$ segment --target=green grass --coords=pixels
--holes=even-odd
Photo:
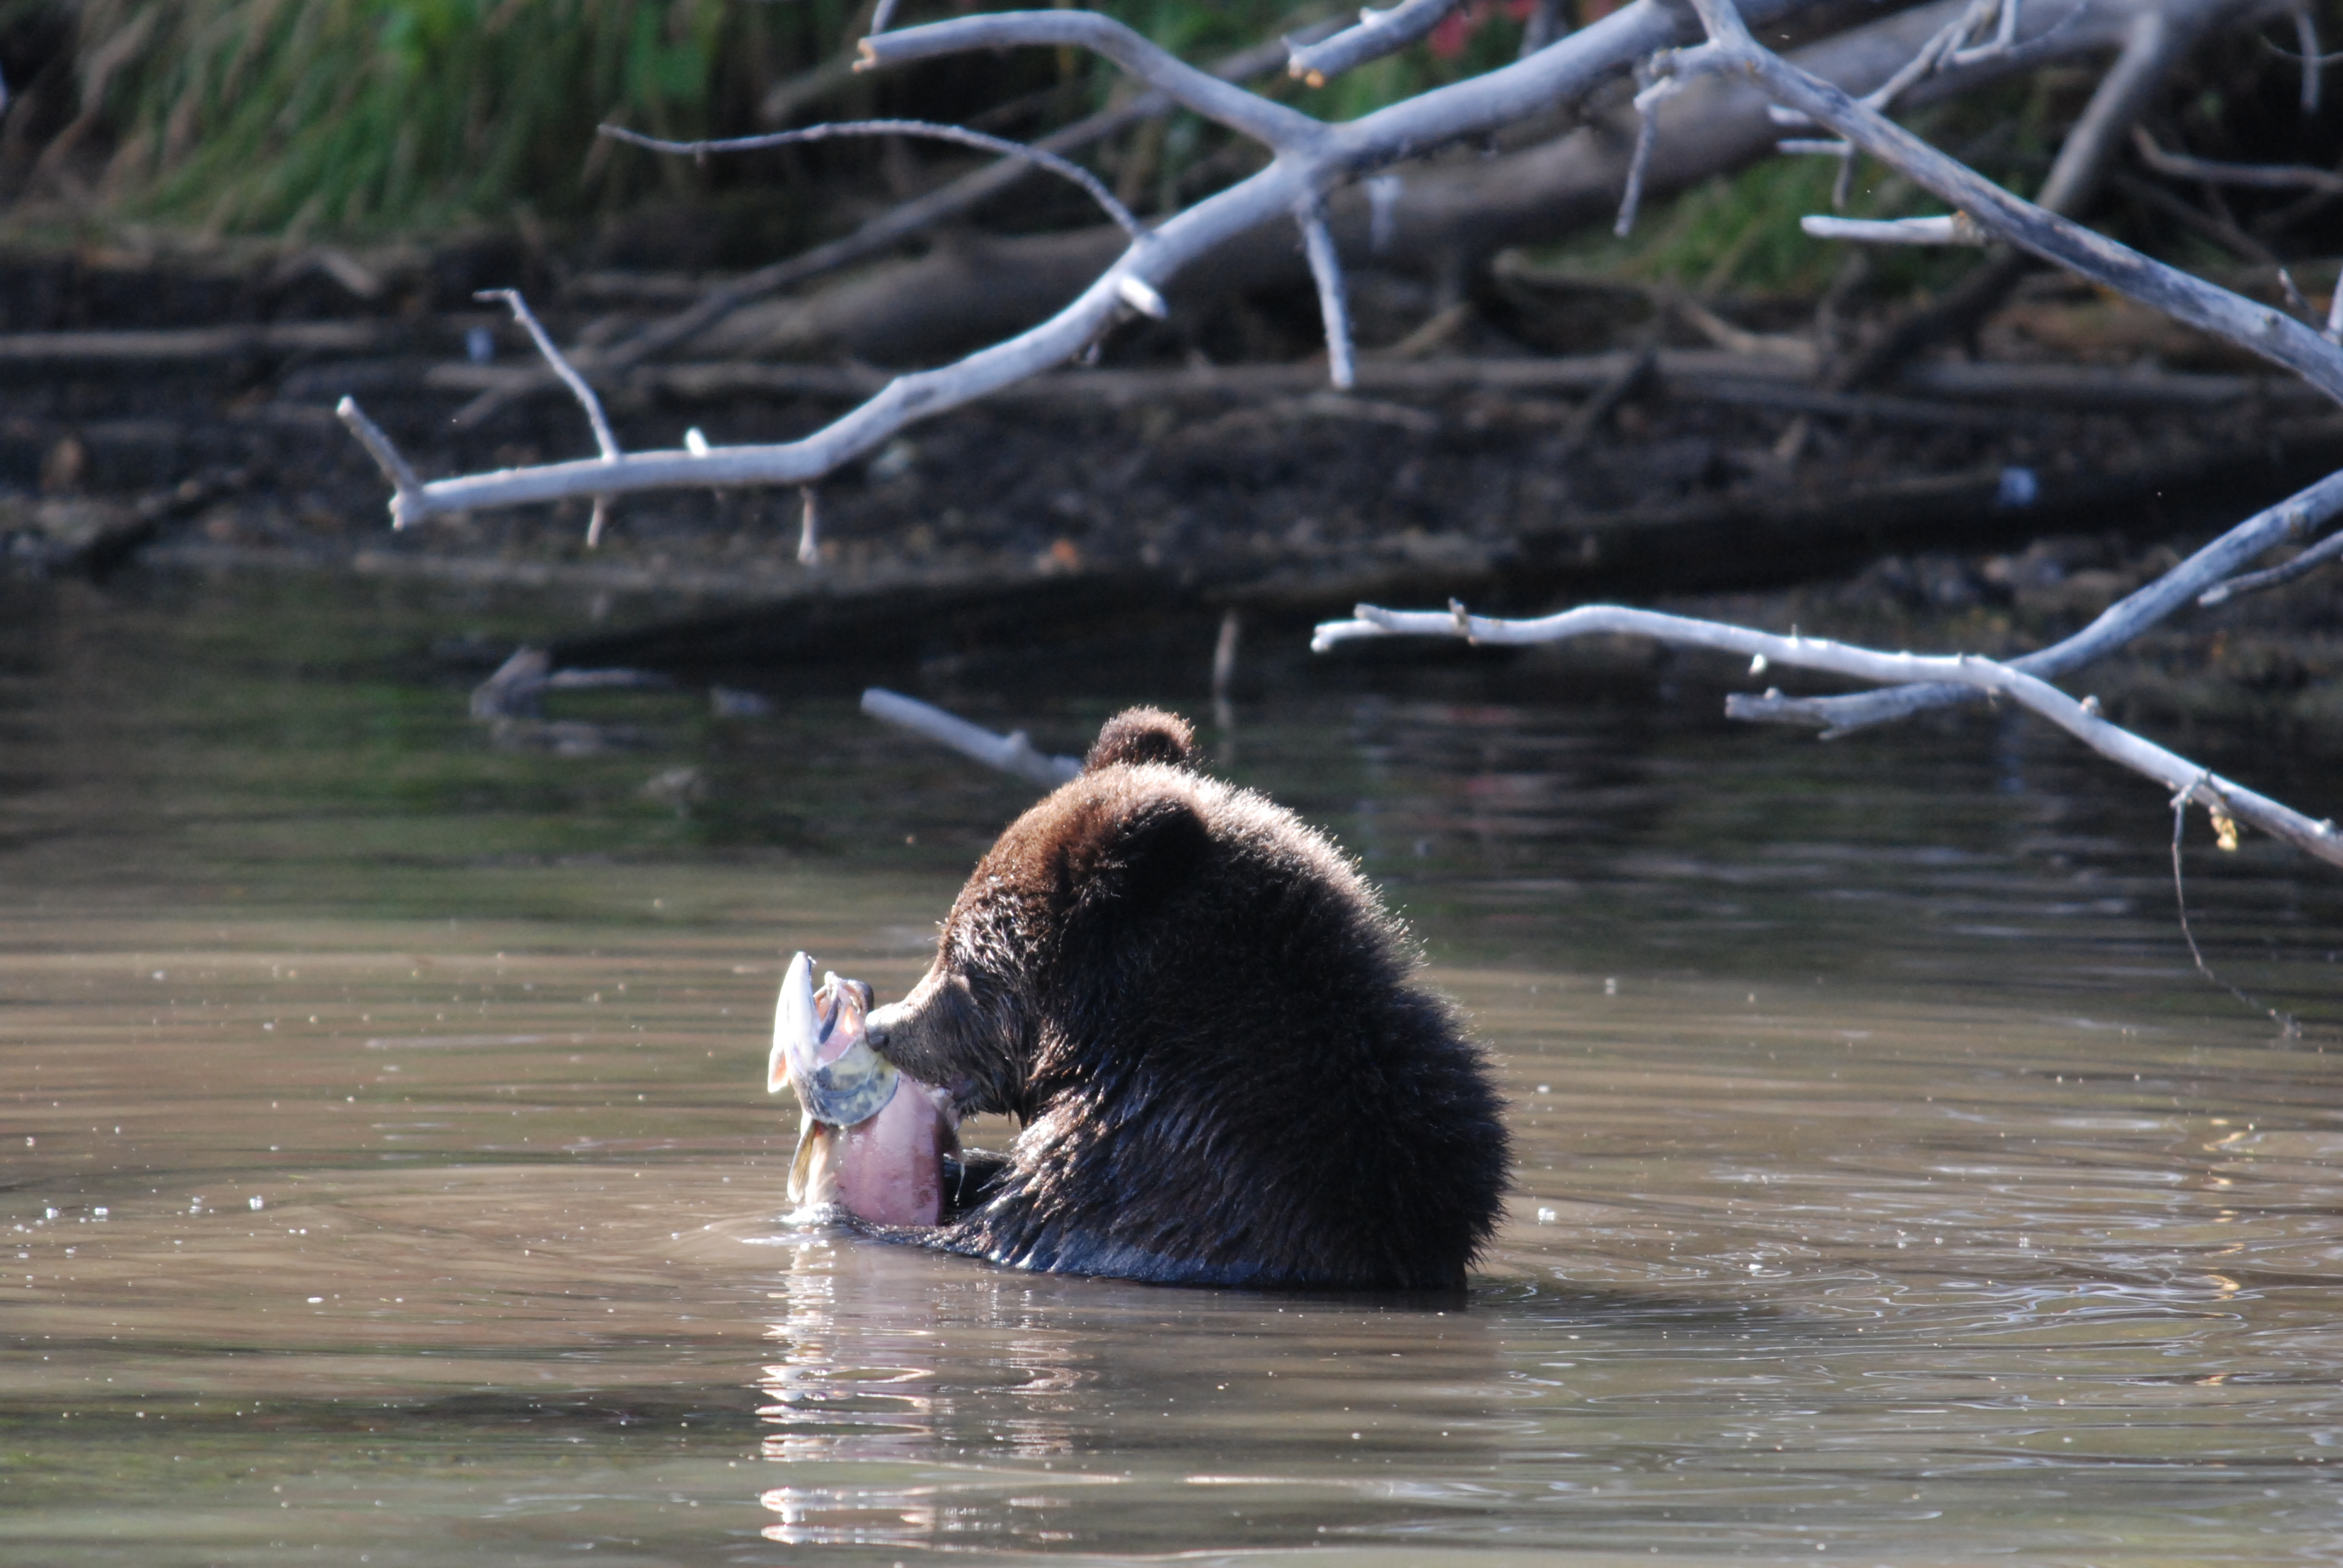
[[[520,205],[554,217],[624,204],[664,185],[692,181],[689,166],[608,156],[592,133],[609,118],[662,134],[692,136],[744,114],[769,78],[832,48],[848,23],[844,0],[799,0],[774,5],[691,0],[93,0],[80,14],[79,53],[85,91],[98,62],[122,60],[103,85],[105,110],[116,139],[105,192],[120,211],[184,219],[218,232],[358,232],[509,216]]]
[[[118,217],[164,220],[217,234],[371,236],[468,222],[584,219],[658,196],[702,195],[712,183],[772,180],[773,170],[659,159],[598,142],[594,126],[608,120],[673,137],[751,133],[764,92],[846,50],[870,14],[866,0],[0,0],[0,16],[70,6],[81,94],[98,109],[113,149],[99,186],[104,210]],[[1292,83],[1261,84],[1326,116],[1343,119],[1510,58],[1519,26],[1498,15],[1477,30],[1462,55],[1439,60],[1421,47],[1310,93]],[[1084,55],[1029,53],[960,62],[938,97],[923,77],[918,102],[885,102],[886,112],[965,115],[1056,79],[1075,85],[1074,111],[1105,103],[1121,79],[1111,66]],[[1106,0],[1101,6],[1187,58],[1208,59],[1299,25],[1292,0]],[[906,86],[868,78],[811,107],[813,118],[862,113]],[[971,8],[954,0],[910,0],[899,18],[908,24]],[[1202,155],[1216,137],[1186,136],[1173,146]],[[802,180],[782,201],[811,199]]]
[[[728,188],[758,207],[759,230],[807,236],[832,224],[837,186],[876,146],[822,152],[816,162],[717,160],[707,167],[612,146],[593,133],[606,120],[678,138],[761,130],[756,106],[769,89],[840,56],[867,22],[871,0],[82,0],[74,9],[82,90],[99,98],[114,150],[100,189],[108,216],[186,225],[213,234],[371,237],[482,223],[577,224],[659,197],[704,196]],[[1715,292],[1810,293],[1825,286],[1845,248],[1806,239],[1796,216],[1828,209],[1831,160],[1785,157],[1703,186],[1652,210],[1628,242],[1588,236],[1550,254],[1574,267]],[[1058,84],[1049,120],[1020,119],[1002,127],[1021,137],[1107,102],[1123,78],[1107,63],[1071,52],[1011,51],[862,79],[804,106],[797,120],[897,112],[960,120]],[[1311,91],[1279,75],[1253,84],[1316,115],[1340,121],[1510,61],[1521,29],[1499,6],[1483,6],[1460,53],[1413,47]],[[1092,0],[1163,45],[1191,59],[1208,60],[1332,13],[1291,0]],[[1094,150],[1088,159],[1136,197],[1225,144],[1225,134],[1184,116]],[[2005,152],[2046,146],[2043,88],[2016,84],[1925,117],[1955,133],[1998,124]],[[1870,167],[1850,210],[1871,216],[1927,209]],[[1926,287],[1948,264],[1933,252],[1877,258],[1896,286]],[[975,0],[906,0],[899,20],[908,25],[974,7]],[[2,20],[72,0],[0,0]]]

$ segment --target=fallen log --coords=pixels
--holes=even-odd
[[[44,332],[0,335],[0,364],[152,364],[189,362],[300,353],[374,353],[414,335],[408,324],[370,318],[155,330]]]
[[[2146,365],[2126,367],[2030,363],[1932,361],[1907,366],[1888,387],[1906,397],[2082,408],[2208,408],[2257,400],[2288,409],[2324,407],[2328,399],[2298,380],[2278,376],[2166,371]],[[1124,407],[1203,401],[1243,401],[1308,395],[1324,388],[1324,364],[1313,361],[1131,371],[1069,367],[1005,387],[991,395],[993,402]],[[1608,384],[1635,356],[1624,352],[1534,358],[1464,358],[1408,361],[1361,359],[1354,390],[1381,397],[1430,397],[1465,392],[1592,394]],[[748,396],[859,402],[884,387],[891,377],[869,367],[715,361],[640,367],[600,385],[618,396],[719,402]],[[1762,389],[1811,387],[1816,382],[1814,364],[1782,356],[1692,349],[1658,351],[1654,369],[1670,394],[1689,400],[1763,401]],[[536,376],[535,368],[450,363],[429,367],[423,384],[435,389],[470,395]]]
[[[677,347],[694,358],[838,356],[892,366],[937,357],[1041,321],[1068,304],[1121,253],[1128,240],[1111,226],[1045,235],[953,244],[918,259],[882,264],[818,295],[766,301],[738,309]],[[1430,277],[1459,277],[1504,248],[1561,238],[1614,216],[1634,140],[1634,116],[1622,104],[1568,134],[1515,153],[1453,156],[1337,193],[1327,201],[1327,227],[1344,262]],[[1660,106],[1643,196],[1649,202],[1770,156],[1784,132],[1768,116],[1766,98],[1745,82],[1698,82]],[[2160,0],[2034,0],[2026,7],[2020,50],[1939,73],[1902,97],[1906,107],[1939,101],[2050,61],[2107,53],[2121,46],[2138,14],[2157,9]],[[1940,0],[1819,42],[1791,55],[1801,66],[1854,94],[1867,92],[1889,79],[1967,0]],[[1304,284],[1309,272],[1291,232],[1266,226],[1222,243],[1209,267],[1191,269],[1166,292],[1173,311],[1196,310],[1218,297]],[[2263,0],[2232,0],[2221,12],[2230,25],[2267,9]]]

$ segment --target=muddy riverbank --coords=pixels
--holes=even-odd
[[[17,573],[106,575],[136,565],[195,573],[313,573],[580,590],[589,610],[561,641],[564,657],[727,680],[843,679],[1153,632],[1181,648],[1234,609],[1260,651],[1361,599],[1522,611],[1615,597],[1904,646],[2010,653],[2056,638],[2238,518],[2343,462],[2343,422],[2310,397],[2197,345],[2126,338],[2099,303],[2039,286],[1975,360],[1931,360],[1876,396],[1828,393],[1788,338],[1740,337],[1711,313],[1600,316],[1594,285],[1547,300],[1574,330],[1534,353],[1531,331],[1492,305],[1429,351],[1370,357],[1353,395],[1329,393],[1307,358],[1219,365],[1135,333],[1092,367],[1071,369],[915,427],[820,487],[814,559],[802,562],[803,506],[796,492],[689,493],[627,498],[598,548],[585,545],[583,503],[460,517],[394,534],[382,478],[330,411],[356,395],[432,476],[587,451],[586,422],[565,398],[525,397],[478,417],[528,361],[515,328],[468,298],[474,286],[519,276],[541,286],[558,331],[589,339],[674,301],[491,245],[367,264],[334,253],[206,265],[104,256],[12,258],[0,405],[0,541]],[[2136,720],[2244,721],[2322,738],[2343,726],[2343,656],[2332,586],[2319,578],[2183,619],[2107,670],[2101,697]],[[606,390],[628,447],[788,440],[818,427],[885,380],[868,366],[733,363],[649,367]],[[1648,652],[1578,654],[1633,665]]]

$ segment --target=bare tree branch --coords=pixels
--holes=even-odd
[[[572,393],[586,412],[604,462],[619,462],[623,455],[599,399],[587,381],[557,347],[517,289],[477,291],[475,297],[484,301],[503,300],[528,332],[551,370]],[[611,498],[608,491],[596,492],[584,541],[589,548],[598,546],[611,513]]]
[[[1453,269],[1509,245],[1556,237],[1617,212],[1630,141],[1603,122],[1500,156],[1455,161],[1403,182],[1396,174],[1367,175],[1359,193],[1328,190],[1328,226],[1343,255],[1366,253],[1400,270]],[[924,356],[913,321],[939,324],[960,317],[954,301],[965,297],[971,315],[999,312],[1003,297],[993,272],[960,254],[900,264],[866,286],[806,303],[787,313],[786,335],[845,333],[840,351],[889,362]],[[606,388],[625,370],[699,332],[749,299],[886,246],[898,218],[913,231],[941,210],[931,205],[980,184],[989,193],[1030,171],[1023,164],[997,164],[878,218],[855,235],[727,284],[689,311],[602,350],[572,352],[582,371]],[[1646,196],[1674,191],[1759,157],[1776,141],[1764,98],[1745,84],[1703,83],[1661,106]],[[2025,0],[2019,50],[1975,65],[1939,72],[1910,93],[1911,103],[1932,102],[1994,81],[2036,58],[2071,58],[2118,46],[2140,8],[2208,4],[2229,25],[2272,0]],[[1798,52],[1800,63],[1857,93],[1886,78],[1949,17],[1963,14],[1967,0],[1930,0],[1928,4],[1835,34]],[[1081,286],[1031,292],[1032,278],[1094,277],[1112,254],[1121,232],[1101,228],[1002,242],[1021,258],[1013,264],[1033,312],[1000,329],[1004,336],[1064,306]],[[1213,268],[1189,287],[1232,292],[1283,280],[1296,256],[1270,224],[1215,248]],[[470,425],[552,381],[533,368],[483,378],[483,393],[456,417]],[[1091,118],[1035,144],[1061,153],[1071,150]],[[1258,69],[1277,64],[1282,51],[1271,60],[1259,48],[1222,61],[1213,72],[1228,75],[1249,55]],[[907,309],[881,303],[900,290],[920,301]],[[1166,96],[1148,91],[1129,107],[1169,105]]]
[[[850,137],[908,136],[948,141],[1017,159],[1055,174],[1083,189],[1119,226],[1134,238],[1144,237],[1145,228],[1122,203],[1090,171],[1045,149],[954,126],[918,120],[878,119],[825,124],[787,131],[732,138],[683,142],[665,140],[611,125],[598,126],[598,136],[661,153],[701,156],[712,153],[759,150],[784,145]]]
[[[2136,125],[2178,63],[2217,21],[2239,9],[2228,0],[2182,0],[2176,5],[2143,9],[2129,20],[2115,63],[2105,75],[2064,142],[2036,200],[2046,211],[2077,216],[2096,198],[2127,129]],[[1879,380],[1936,340],[1968,335],[2002,303],[2035,262],[2022,251],[2009,250],[1994,256],[1943,297],[1912,315],[1831,374],[1830,385],[1843,390]]]
[[[2240,568],[2275,547],[2306,539],[2343,508],[2343,474],[2337,473],[2247,519],[2153,582],[2111,606],[2085,628],[2056,644],[2007,663],[2021,673],[2046,678],[2066,676],[2127,645],[2176,612],[2234,577]],[[1969,689],[1950,685],[1904,684],[1888,690],[1818,699],[1739,696],[1728,700],[1727,715],[1745,720],[1798,723],[1825,728],[1826,739],[1976,697]]]
[[[2308,187],[2334,194],[2343,194],[2343,174],[2307,166],[2247,165],[2203,159],[2163,150],[2145,127],[2134,126],[2131,136],[2143,161],[2157,172],[2208,184],[2268,189]]]
[[[1393,54],[1428,35],[1456,5],[1459,0],[1402,0],[1388,10],[1363,9],[1360,23],[1322,42],[1292,49],[1288,73],[1313,88],[1323,86],[1328,80],[1368,62]]]
[[[2313,11],[2306,0],[2297,0],[2291,10],[2303,65],[2299,102],[2300,111],[2304,116],[2315,116],[2319,106],[2323,66],[2327,63],[2322,55]]]
[[[2095,699],[2077,704],[2039,678],[2120,645],[2273,544],[2298,538],[2343,507],[2343,473],[2244,524],[2059,646],[2009,666],[1980,658],[1893,655],[1612,607],[1584,607],[1533,621],[1480,621],[1452,602],[1450,614],[1390,612],[1362,605],[1356,620],[1322,625],[1312,645],[1321,649],[1353,637],[1433,633],[1499,642],[1544,641],[1596,632],[1628,632],[1753,655],[1757,673],[1768,659],[1891,683],[1896,690],[1793,705],[1775,694],[1727,702],[1735,718],[1811,718],[1826,706],[1839,729],[1855,712],[1867,723],[1975,694],[2009,698],[2049,718],[2103,754],[2222,814],[2245,819],[2320,858],[2343,866],[2343,843],[2331,822],[2312,823],[2291,809],[2213,775],[2098,717]],[[2331,397],[2343,398],[2343,352],[2291,319],[2188,277],[2008,195],[1831,86],[1786,64],[1755,42],[1731,0],[1692,0],[1711,36],[1710,44],[1654,62],[1658,72],[1724,71],[1748,76],[1800,116],[1825,126],[1956,206],[1971,224],[2297,370]],[[1929,230],[1950,236],[1950,223]]]
[[[1814,237],[1843,239],[1865,243],[1926,246],[1981,246],[1989,242],[1986,233],[1963,212],[1948,215],[1885,220],[1850,219],[1814,214],[1801,218],[1802,231]]]
[[[1885,653],[1816,638],[1785,637],[1726,624],[1613,606],[1585,606],[1536,619],[1513,620],[1472,617],[1453,601],[1448,612],[1397,612],[1361,604],[1353,620],[1323,623],[1313,633],[1312,650],[1324,651],[1344,641],[1387,636],[1421,635],[1459,637],[1476,643],[1510,645],[1552,642],[1589,635],[1632,635],[1752,657],[1754,675],[1771,663],[1829,671],[1868,681],[1956,684],[2017,703],[2051,720],[2097,752],[2216,812],[2247,822],[2330,864],[2343,866],[2343,836],[2331,821],[2313,821],[2282,804],[2217,774],[2101,718],[2095,699],[2079,702],[2034,676],[1976,655],[1926,656]]]
[[[353,397],[345,397],[337,404],[337,415],[393,482],[395,496],[393,507],[394,527],[405,527],[399,503],[419,496],[424,483],[387,436],[365,413]]]
[[[1675,81],[1655,82],[1650,78],[1647,64],[1639,63],[1635,70],[1639,89],[1633,101],[1636,117],[1636,133],[1617,216],[1613,228],[1614,236],[1624,238],[1632,233],[1639,211],[1657,136],[1657,112],[1660,103],[1674,94],[1679,85]]]
[[[2330,537],[2278,567],[2234,578],[2204,593],[2197,601],[2201,607],[2211,608],[2243,595],[2272,588],[2292,582],[2337,559],[2343,558],[2343,532]]]
[[[881,65],[1021,43],[1094,46],[1191,108],[1270,143],[1279,155],[1269,167],[1168,220],[1110,266],[1077,299],[1047,322],[946,367],[903,376],[841,419],[798,441],[775,445],[633,453],[616,459],[559,463],[434,481],[393,497],[394,518],[406,524],[443,513],[655,488],[806,484],[865,453],[911,421],[961,405],[1081,353],[1137,301],[1160,299],[1162,286],[1192,262],[1342,180],[1567,103],[1677,36],[1683,17],[1666,0],[1634,2],[1523,61],[1409,99],[1349,124],[1332,126],[1245,93],[1164,53],[1117,22],[1080,12],[1003,13],[938,23],[866,41],[866,58]],[[1760,0],[1766,14],[1789,10],[1802,0]]]
[[[1330,382],[1337,389],[1350,389],[1355,379],[1353,337],[1342,267],[1320,204],[1313,196],[1298,205],[1295,214],[1318,292],[1327,346]]]
[[[801,517],[800,535],[795,557],[800,565],[810,568],[820,565],[820,518],[818,487],[809,485],[800,487]]]
[[[524,327],[550,369],[571,392],[587,414],[598,448],[606,461],[617,461],[623,455],[598,395],[556,346],[517,289],[478,290],[473,297],[484,302],[501,301],[507,304],[517,320]]]
[[[880,215],[848,235],[745,275],[707,293],[698,303],[588,357],[588,367],[604,373],[624,370],[691,340],[746,305],[857,263],[974,208],[1009,188],[1035,166],[1024,159],[1003,159]],[[1104,139],[1130,126],[1167,113],[1175,106],[1168,94],[1151,90],[1121,106],[1101,110],[1030,145],[1031,150],[1062,156]],[[1208,66],[1211,74],[1232,82],[1274,69],[1286,59],[1289,45],[1280,40],[1237,52]],[[512,402],[552,385],[550,376],[486,392],[456,416],[459,427],[476,426]],[[1319,21],[1292,35],[1297,40],[1322,36],[1339,25]]]
[[[871,688],[863,692],[860,703],[863,712],[937,742],[984,764],[1051,789],[1080,775],[1081,759],[1039,752],[1021,729],[1002,737],[933,706],[884,689]]]
[[[1126,309],[1159,307],[1162,286],[1190,263],[1341,182],[1572,98],[1674,35],[1680,17],[1664,0],[1642,0],[1517,64],[1412,98],[1348,125],[1328,126],[1242,91],[1183,64],[1111,19],[1078,12],[1011,13],[965,17],[866,41],[870,64],[927,58],[962,49],[1027,44],[1091,46],[1202,114],[1269,143],[1277,155],[1268,168],[1169,220],[1142,245],[1133,245],[1055,318],[950,367],[902,377],[834,424],[797,442],[694,453],[656,452],[439,480],[394,496],[394,512],[403,522],[440,512],[659,487],[810,482],[864,452],[913,419],[965,403],[1082,352]],[[1983,227],[2297,371],[2332,397],[2343,398],[2343,351],[2288,317],[2178,272],[2018,199],[1755,43],[1736,9],[1720,0],[1700,0],[1711,43],[1662,55],[1653,69],[1661,77],[1717,73],[1750,78],[1780,102],[1833,130],[1956,206]]]
[[[2119,243],[2015,196],[1830,85],[1792,65],[1756,41],[1731,0],[1691,0],[1711,33],[1711,43],[1663,58],[1657,67],[1687,75],[1713,70],[1748,77],[1778,101],[1850,140],[1874,157],[1959,208],[1996,236],[2293,370],[2339,402],[2343,402],[2343,353],[2298,321],[2135,252]]]
[[[864,38],[858,70],[876,69],[980,49],[1028,46],[1085,47],[1166,94],[1181,106],[1283,153],[1317,149],[1330,130],[1323,122],[1238,87],[1178,58],[1113,18],[1080,10],[983,14]]]
[[[1999,11],[2014,27],[2018,9],[2014,0],[2005,5],[2002,0],[1975,0],[1967,10],[1927,41],[1905,67],[1861,100],[1865,106],[1882,113],[1889,112],[1912,86],[1949,62],[1963,39],[1970,35],[1980,23],[1993,18]]]
[[[1729,0],[1693,0],[1711,30],[1717,58],[1753,75],[1775,95],[1960,206],[1973,221],[2041,255],[2295,368],[2327,395],[2343,399],[2343,350],[2288,318],[2163,266],[2013,197],[1765,50],[1749,35]],[[2021,673],[2049,674],[2069,669],[2129,640],[2272,545],[2300,535],[2343,506],[2343,474],[2247,521],[2166,577],[2116,606],[2077,636],[2018,663]],[[1961,699],[1962,692],[1911,689],[1795,704],[1771,698],[1728,706],[1735,718],[1828,723],[1834,734]]]

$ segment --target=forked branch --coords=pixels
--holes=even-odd
[[[2207,603],[2311,570],[2343,549],[2330,539],[2285,567],[2240,578],[2237,570],[2275,544],[2303,538],[2343,507],[2343,474],[2337,475],[2239,526],[2057,647],[2008,664],[1977,657],[1894,654],[1620,607],[1587,606],[1526,621],[1473,618],[1453,600],[1446,614],[1358,607],[1355,619],[1321,625],[1312,645],[1321,651],[1354,638],[1438,634],[1492,643],[1550,642],[1584,635],[1623,633],[1751,656],[1753,675],[1771,662],[1828,671],[1885,685],[1888,690],[1794,703],[1775,691],[1727,702],[1733,717],[1813,719],[1821,709],[1835,731],[1972,696],[2011,699],[2060,726],[2099,753],[2204,806],[2218,821],[2243,820],[2334,865],[2343,866],[2343,834],[2104,719],[2094,699],[2074,700],[2040,677],[2076,667],[2126,642],[2201,594]],[[1797,118],[1824,126],[1956,206],[1946,218],[1889,225],[1860,236],[1946,244],[1989,233],[2288,367],[2331,397],[2343,401],[2343,354],[2332,341],[2278,313],[2176,271],[2012,196],[1905,132],[1864,104],[1787,64],[1756,43],[1731,0],[1693,0],[1712,41],[1654,63],[1654,76],[1723,71],[1749,76]],[[1808,218],[1808,227],[1855,227]]]
[[[2171,792],[2269,834],[2330,863],[2343,867],[2343,837],[2331,820],[2317,821],[2104,719],[2092,699],[2078,701],[2037,678],[2004,664],[1975,655],[1933,656],[1886,653],[1817,638],[1781,636],[1728,624],[1613,606],[1587,606],[1530,620],[1473,617],[1453,600],[1448,611],[1401,612],[1361,604],[1351,620],[1324,623],[1316,628],[1312,646],[1318,652],[1356,639],[1410,635],[1460,637],[1474,643],[1513,645],[1553,642],[1590,635],[1631,635],[1750,657],[1753,675],[1774,664],[1827,671],[1872,682],[1951,684],[2016,702],[2056,724],[2106,758],[2156,780]]]
[[[1574,102],[1639,59],[1684,37],[1688,18],[1669,0],[1638,0],[1516,64],[1404,101],[1346,125],[1327,125],[1186,65],[1110,18],[1071,10],[975,15],[870,37],[863,45],[865,63],[875,67],[971,50],[1022,45],[1085,46],[1112,60],[1184,106],[1263,143],[1277,155],[1269,167],[1163,222],[1050,321],[950,366],[901,377],[840,420],[797,441],[769,445],[640,452],[399,486],[394,474],[393,518],[403,526],[441,514],[650,489],[809,484],[868,452],[911,422],[965,404],[1076,357],[1133,309],[1153,314],[1172,278],[1240,234],[1290,216],[1332,187],[1391,164]],[[1808,0],[1755,0],[1753,15],[1785,15]]]
[[[1264,144],[1276,155],[1269,167],[1163,222],[1049,322],[950,366],[904,376],[836,422],[798,441],[766,446],[635,453],[409,485],[392,467],[394,518],[403,525],[444,513],[656,488],[809,484],[868,452],[910,422],[957,407],[1079,356],[1131,310],[1158,314],[1172,279],[1241,234],[1322,201],[1328,191],[1394,163],[1571,104],[1642,59],[1660,80],[1711,69],[1748,75],[1798,116],[1831,130],[1950,201],[1979,227],[2296,370],[2330,395],[2343,399],[2343,351],[2285,316],[2173,270],[2006,194],[1850,98],[1761,48],[1727,0],[1704,0],[1700,10],[1713,39],[1700,47],[1665,53],[1686,31],[1688,19],[1675,0],[1639,0],[1515,64],[1421,95],[1346,125],[1328,125],[1185,64],[1112,19],[1076,10],[972,15],[866,39],[864,65],[885,65],[977,49],[1027,45],[1091,48],[1182,106]],[[1349,357],[1332,240],[1302,220],[1328,324],[1330,367],[1337,371]],[[1808,0],[1753,0],[1745,17],[1770,22]],[[1975,37],[1988,17],[1980,10],[1960,38]],[[1991,12],[1996,44],[2008,14]]]
[[[959,126],[920,120],[876,119],[832,123],[745,137],[679,142],[653,137],[621,126],[604,125],[597,132],[605,137],[664,154],[701,157],[711,154],[769,149],[780,146],[835,139],[904,136],[947,141],[1023,161],[1078,185],[1118,226],[1135,239],[1144,237],[1144,226],[1092,173],[1051,151]]]
[[[1710,43],[1662,57],[1655,69],[1686,75],[1713,71],[1745,75],[1786,108],[1832,130],[1896,172],[1944,199],[1986,232],[2210,334],[2221,337],[2297,373],[2343,403],[2343,351],[2290,317],[2177,270],[2007,192],[1835,87],[1795,67],[1757,42],[1732,0],[1691,0],[1709,34]]]
[[[2343,473],[2338,473],[2246,519],[2167,573],[2108,608],[2089,625],[2059,643],[2010,662],[2012,668],[2042,678],[2061,677],[2113,653],[2193,602],[2207,605],[2272,583],[2237,575],[2251,562],[2274,548],[2306,541],[2343,509]],[[1917,683],[1876,691],[1816,699],[1737,696],[1728,699],[1728,716],[1742,719],[1812,725],[1825,729],[1826,739],[1965,700],[1980,700],[1981,694],[1968,686]]]

